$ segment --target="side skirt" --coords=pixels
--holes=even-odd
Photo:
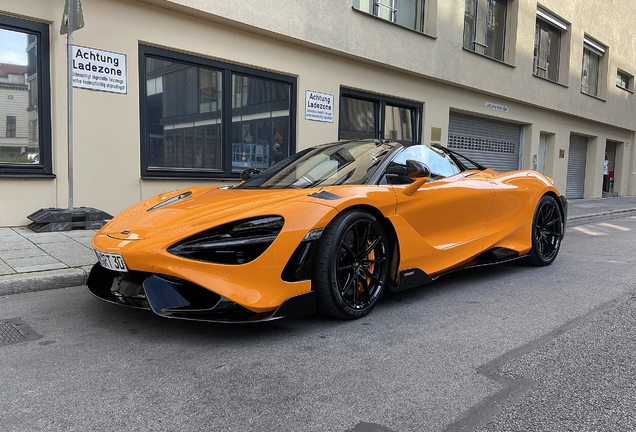
[[[397,287],[389,287],[389,291],[396,292],[403,291],[411,288],[429,283],[444,275],[465,269],[499,264],[512,261],[523,258],[527,255],[519,255],[519,252],[511,249],[503,248],[494,248],[480,254],[469,262],[461,266],[439,274],[431,276],[419,268],[411,268],[400,271]]]

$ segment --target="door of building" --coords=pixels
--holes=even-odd
[[[575,135],[571,135],[570,139],[568,161],[566,188],[566,197],[570,199],[584,198],[584,189],[586,165],[587,143],[587,138],[585,137]]]
[[[548,138],[546,134],[540,134],[540,138],[539,149],[537,157],[537,167],[535,168],[539,173],[545,174],[546,153],[547,151],[547,138]]]
[[[449,130],[448,147],[489,168],[499,171],[507,171],[519,169],[520,165],[521,139],[521,126],[517,124],[499,121],[455,112],[451,112],[449,120]]]

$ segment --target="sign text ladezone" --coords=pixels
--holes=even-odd
[[[334,106],[334,95],[322,93],[306,90],[305,117],[308,120],[312,120],[326,122],[333,122]]]
[[[126,60],[126,55],[91,48],[74,45],[72,49],[72,65],[73,87],[117,93],[127,93]]]

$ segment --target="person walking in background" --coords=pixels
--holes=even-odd
[[[273,149],[271,157],[271,162],[270,166],[271,166],[282,160],[283,156],[282,151],[281,153],[280,144],[276,142],[273,146]]]
[[[604,167],[603,176],[603,192],[605,193],[609,193],[609,163],[608,155],[609,154],[605,153]]]
[[[272,147],[271,161],[270,166],[271,166],[283,159],[283,154],[281,150],[281,145],[283,140],[281,135],[277,131],[275,127],[273,130],[274,134],[273,135],[273,141],[274,143]]]

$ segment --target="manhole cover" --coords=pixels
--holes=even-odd
[[[16,326],[10,323],[0,323],[0,344],[8,344],[16,342],[20,342],[26,340],[27,336],[22,333]]]
[[[27,324],[21,318],[14,318],[12,319],[4,320],[0,321],[0,346],[42,338],[42,336],[37,333]]]

